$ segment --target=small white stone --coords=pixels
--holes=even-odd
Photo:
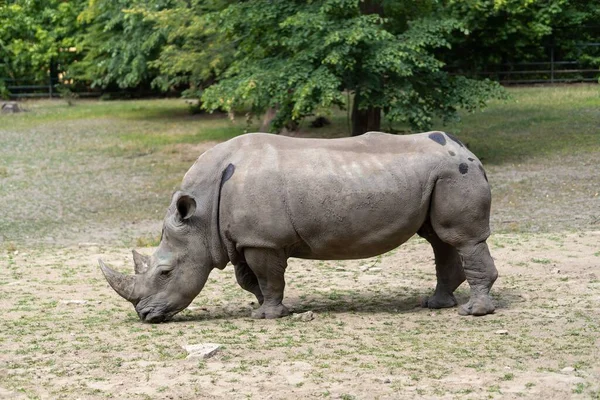
[[[201,358],[206,359],[211,357],[216,354],[217,351],[221,348],[221,344],[209,343],[201,343],[203,344],[198,344],[184,345],[182,346],[184,350],[189,354],[185,359],[197,358]]]
[[[575,370],[575,368],[571,367],[566,367],[562,369],[561,368],[561,372],[566,373],[574,372]]]
[[[78,247],[82,248],[85,247],[97,247],[101,246],[97,243],[93,242],[80,242],[82,243],[78,243]]]
[[[292,318],[298,320],[305,322],[307,322],[313,320],[315,317],[315,315],[313,311],[306,311],[308,312],[301,313],[297,313],[292,315]]]
[[[66,305],[72,304],[81,305],[86,304],[89,302],[86,300],[61,300],[60,302],[63,304],[68,304]]]
[[[371,268],[367,271],[372,272],[381,272],[382,270],[382,268],[378,267],[375,267]]]
[[[495,334],[502,335],[508,335],[508,330],[507,330],[501,329],[503,330],[499,330],[495,331]]]

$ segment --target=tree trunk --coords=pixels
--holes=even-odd
[[[274,107],[269,107],[265,113],[263,117],[262,123],[259,131],[262,132],[270,132],[271,127],[271,123],[275,117],[277,113],[277,109]]]
[[[352,136],[356,136],[361,135],[369,131],[379,131],[381,124],[381,110],[382,109],[370,106],[368,108],[360,110],[358,108],[361,93],[357,92],[354,98],[352,113]]]

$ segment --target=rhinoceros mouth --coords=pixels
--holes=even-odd
[[[147,323],[158,323],[167,322],[171,320],[173,316],[181,311],[179,310],[168,312],[157,310],[151,307],[142,308],[140,307],[136,307],[136,311],[141,321]]]
[[[138,312],[138,316],[139,316],[141,321],[147,323],[158,323],[167,322],[170,318],[165,314],[160,314],[149,312]]]

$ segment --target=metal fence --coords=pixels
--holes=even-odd
[[[546,62],[535,62],[521,63],[503,64],[495,66],[490,66],[484,71],[478,71],[473,74],[479,77],[484,77],[499,81],[503,84],[511,85],[526,84],[543,84],[589,82],[598,82],[600,75],[600,69],[587,67],[576,61],[555,61],[551,60]]]
[[[489,66],[483,71],[467,71],[459,69],[450,69],[451,73],[492,79],[506,85],[545,84],[587,82],[599,82],[600,76],[600,69],[587,66],[577,61],[555,61],[552,57],[550,61],[513,63]],[[14,99],[25,98],[47,98],[60,97],[59,79],[48,77],[46,81],[21,79],[1,79],[9,93],[9,97]],[[94,90],[88,87],[84,87],[74,91],[78,97],[96,97],[102,95],[103,91],[98,89]]]
[[[6,88],[9,92],[9,96],[12,98],[34,98],[47,97],[51,98],[59,95],[58,94],[57,89],[58,79],[49,77],[45,83],[38,80],[26,79],[2,79]]]

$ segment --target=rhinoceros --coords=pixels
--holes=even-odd
[[[132,303],[141,320],[153,323],[165,321],[188,306],[203,288],[211,271],[233,264],[237,281],[242,288],[255,295],[260,307],[251,312],[253,318],[278,318],[291,313],[282,303],[285,285],[284,275],[288,258],[331,260],[367,258],[391,251],[417,233],[432,245],[435,258],[437,285],[432,296],[423,299],[422,305],[431,308],[451,307],[458,304],[452,292],[466,279],[471,289],[469,302],[459,307],[460,315],[485,315],[495,311],[489,292],[498,274],[485,240],[490,236],[489,222],[491,199],[490,187],[481,162],[454,136],[439,131],[400,136],[377,132],[370,132],[358,137],[334,139],[303,139],[260,133],[246,134],[217,145],[200,156],[184,176],[180,190],[174,193],[163,224],[160,244],[150,257],[134,252],[135,275],[125,275],[110,269],[99,259],[100,266],[111,287],[121,296]]]

